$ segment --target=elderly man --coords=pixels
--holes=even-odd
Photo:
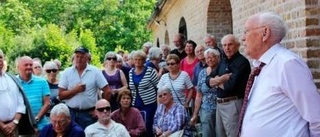
[[[216,69],[216,71],[213,71],[207,78],[207,85],[210,87],[217,87],[217,96],[216,119],[216,131],[218,137],[237,137],[237,129],[238,125],[237,123],[244,95],[245,88],[248,77],[250,73],[250,65],[248,60],[242,55],[239,52],[240,43],[234,35],[228,34],[221,39],[221,41],[226,58],[223,58]]]
[[[103,99],[101,99],[96,103],[95,110],[98,117],[98,121],[95,123],[89,126],[85,129],[85,133],[86,137],[130,137],[129,133],[123,125],[115,122],[111,119],[111,108],[110,104],[107,100]]]
[[[180,34],[176,34],[174,37],[174,41],[173,42],[176,48],[172,50],[171,50],[170,54],[176,54],[180,59],[181,60],[187,56],[187,55],[184,49],[185,47],[185,38],[183,34],[179,33]]]
[[[37,123],[37,128],[39,131],[48,123],[48,119],[45,115],[48,110],[49,110],[50,106],[50,90],[47,81],[43,78],[36,76],[32,74],[33,61],[30,57],[26,56],[17,59],[17,66],[19,73],[17,77],[24,90],[27,97],[30,102],[31,108],[33,112],[34,118]]]
[[[243,137],[320,137],[320,96],[315,85],[310,71],[304,60],[294,53],[283,47],[280,43],[286,34],[286,26],[282,18],[277,14],[270,12],[265,12],[253,15],[245,22],[245,29],[242,41],[245,43],[245,53],[254,60],[253,64],[256,69],[250,76],[247,86],[246,94],[242,110],[244,117],[240,117],[240,135]]]
[[[206,67],[206,63],[204,55],[205,47],[202,45],[197,45],[197,47],[195,49],[195,54],[199,61],[195,66],[193,72],[194,72],[193,75],[192,84],[196,86],[198,83],[198,76],[200,72],[200,71]]]
[[[72,119],[77,123],[84,129],[89,125],[95,122],[95,116],[93,112],[95,103],[97,102],[98,98],[99,89],[103,89],[104,95],[103,93],[105,99],[110,99],[111,93],[108,83],[99,69],[93,66],[88,64],[89,58],[89,49],[82,47],[78,47],[74,53],[74,65],[64,70],[63,74],[61,76],[58,87],[59,87],[59,94],[58,96],[60,100],[64,100],[66,104],[69,108],[71,113]]]
[[[71,117],[70,112],[68,108],[65,104],[61,103],[59,104],[54,106],[52,110],[51,109],[50,117],[51,123],[45,126],[42,131],[39,137],[85,137],[85,135],[84,131],[81,127],[71,120]]]
[[[209,34],[207,34],[207,35],[204,39],[206,46],[206,48],[212,48],[218,50],[220,53],[220,58],[221,60],[224,56],[223,50],[220,48],[218,46],[216,42],[216,40],[214,36]]]
[[[6,73],[2,70],[4,66],[4,54],[0,48],[0,105],[0,137],[8,136],[12,136],[25,135],[30,135],[34,133],[33,129],[35,124],[35,121],[34,121],[29,103],[16,77],[8,73]],[[19,126],[23,126],[23,128],[19,129],[21,131],[18,131],[18,125],[19,123]],[[30,115],[32,117],[29,119]],[[28,124],[26,125],[21,125],[23,124]],[[22,122],[19,121],[24,121]],[[22,131],[27,131],[25,132]]]

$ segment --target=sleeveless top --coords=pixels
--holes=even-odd
[[[109,75],[104,71],[106,70],[102,70],[102,72],[104,76],[107,80],[110,88],[113,89],[117,89],[122,87],[123,86],[121,81],[120,70],[116,70],[116,73],[113,75]]]

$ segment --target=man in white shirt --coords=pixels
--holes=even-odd
[[[111,119],[111,108],[110,104],[107,100],[103,99],[101,99],[96,103],[95,110],[96,114],[98,117],[98,121],[95,123],[89,126],[85,129],[85,133],[86,137],[130,137],[129,133],[123,125],[115,122]]]
[[[26,115],[31,116],[32,114],[30,110],[31,110],[27,99],[23,92],[21,87],[18,85],[18,81],[15,76],[6,73],[2,70],[4,66],[4,55],[1,49],[0,50],[0,105],[0,137],[5,136],[18,136],[19,134],[18,129],[18,125],[23,116],[26,116]],[[24,128],[26,129],[21,129],[21,130],[20,134],[29,135],[34,133],[35,132],[31,131],[27,133],[21,131],[29,130],[33,130],[34,121],[31,120],[25,117],[24,124]],[[25,123],[26,122],[31,122],[29,123]]]
[[[94,113],[94,106],[98,99],[98,91],[101,90],[103,91],[103,98],[110,100],[111,94],[111,90],[109,86],[107,81],[100,70],[92,65],[88,64],[89,62],[89,50],[84,47],[78,47],[74,52],[74,56],[73,66],[66,68],[63,72],[60,79],[58,87],[59,87],[59,93],[58,98],[65,101],[66,105],[69,107],[72,119],[84,129],[89,125],[94,123],[96,121]]]
[[[274,13],[270,12],[264,12],[249,17],[245,24],[245,29],[242,41],[244,42],[246,54],[254,60],[253,63],[254,67],[258,67],[261,63],[265,64],[258,76],[256,76],[252,87],[248,97],[248,102],[240,131],[240,137],[320,137],[320,96],[313,81],[312,75],[307,65],[300,57],[289,50],[283,47],[280,43],[286,34],[286,26],[282,18]]]

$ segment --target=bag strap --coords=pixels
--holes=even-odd
[[[171,81],[171,79],[170,77],[169,79],[172,89],[174,92],[178,100],[182,106],[183,106],[183,105],[176,92],[174,89],[173,85]],[[170,76],[170,74],[168,72],[169,78]]]

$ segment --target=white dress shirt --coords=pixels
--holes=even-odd
[[[320,137],[320,96],[314,83],[311,72],[306,64],[302,59],[292,52],[278,44],[276,44],[265,53],[261,57],[258,61],[254,61],[253,64],[256,68],[262,62],[266,64],[263,68],[259,76],[257,76],[254,83],[249,96],[249,100],[242,127],[241,137]]]
[[[0,121],[9,121],[13,120],[16,113],[20,113],[24,114],[26,109],[22,95],[20,92],[18,87],[11,77],[4,73],[1,77],[0,75]]]

